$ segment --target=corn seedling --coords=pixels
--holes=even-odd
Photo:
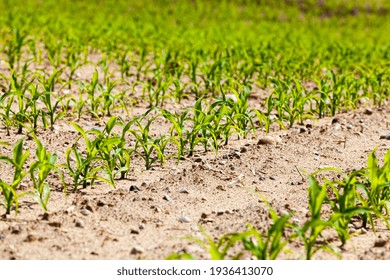
[[[5,206],[7,214],[10,214],[11,208],[15,204],[15,211],[18,211],[18,198],[26,194],[17,192],[19,186],[21,182],[28,173],[29,172],[24,171],[23,167],[27,160],[29,155],[29,150],[23,152],[23,140],[19,140],[14,147],[13,152],[13,157],[11,158],[4,156],[0,156],[0,160],[12,166],[14,170],[13,178],[11,183],[8,183],[0,179],[0,183],[2,194],[5,199],[1,199],[1,203]]]

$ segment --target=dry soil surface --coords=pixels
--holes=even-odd
[[[364,167],[370,152],[376,147],[378,158],[382,159],[390,144],[390,140],[380,139],[382,135],[390,132],[389,110],[374,108],[370,110],[363,108],[356,111],[340,114],[335,118],[325,118],[318,121],[307,121],[304,126],[296,126],[287,130],[274,129],[270,134],[276,141],[269,144],[258,144],[259,139],[265,137],[265,132],[258,131],[257,136],[242,140],[233,140],[217,152],[199,153],[178,163],[173,157],[163,167],[158,164],[150,170],[146,171],[141,160],[133,159],[133,168],[127,180],[117,181],[117,188],[98,183],[91,187],[64,195],[61,189],[61,181],[55,178],[51,179],[52,192],[48,212],[44,213],[38,204],[27,197],[21,199],[18,214],[2,215],[0,219],[0,259],[163,259],[174,253],[186,252],[200,259],[210,258],[207,252],[187,237],[203,238],[201,228],[215,239],[225,234],[245,230],[248,222],[260,231],[268,227],[270,222],[268,209],[263,197],[281,214],[294,211],[293,220],[298,223],[304,223],[308,211],[307,174],[324,167],[336,167],[346,172]],[[358,223],[350,230],[355,233],[341,252],[342,259],[390,259],[390,233],[383,224],[378,223],[376,235],[371,229],[361,230]],[[42,131],[37,135],[49,149],[58,152],[61,162],[65,151],[74,141],[76,134],[67,122],[57,124],[55,131]],[[284,259],[303,259],[304,255],[302,244],[295,242],[287,247],[291,250],[279,256]],[[1,141],[13,143],[24,135],[6,136],[5,130],[0,130]],[[325,238],[336,246],[340,245],[335,232],[328,232]],[[335,259],[333,255],[321,251],[314,256],[318,259]],[[26,148],[35,146],[33,140],[26,139],[25,144]],[[92,120],[80,123],[86,127],[96,125]],[[1,147],[2,154],[11,152],[11,147]],[[22,186],[28,191],[31,187],[31,182],[26,181]],[[2,173],[8,172],[2,163]]]

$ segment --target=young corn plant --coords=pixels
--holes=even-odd
[[[30,118],[29,107],[30,103],[28,101],[27,93],[30,87],[34,83],[34,78],[29,81],[21,80],[18,79],[16,72],[12,72],[11,79],[10,91],[2,96],[2,100],[9,98],[7,105],[8,108],[6,109],[7,113],[12,113],[12,118],[17,126],[18,128],[17,134],[21,134],[26,122],[30,122]],[[17,107],[17,111],[15,112],[12,111],[12,102],[16,99],[18,105]]]
[[[53,153],[48,152],[39,139],[33,134],[33,137],[37,146],[36,153],[36,161],[30,164],[29,171],[34,190],[30,194],[38,203],[44,210],[44,211],[48,211],[47,205],[49,201],[50,195],[50,186],[46,181],[49,174],[53,171],[60,175],[62,179],[62,175],[59,170],[55,164],[57,159],[57,155]]]
[[[320,250],[324,250],[337,256],[339,255],[335,248],[328,244],[327,244],[326,240],[319,240],[323,231],[328,228],[331,228],[333,220],[326,220],[322,218],[322,207],[327,199],[327,189],[325,186],[321,186],[316,180],[313,175],[309,175],[309,197],[310,219],[307,220],[302,227],[297,225],[293,225],[293,229],[295,230],[297,236],[303,243],[304,247],[306,251],[306,259],[309,260]]]
[[[170,137],[162,136],[154,138],[150,135],[150,126],[153,122],[159,115],[149,118],[146,122],[145,127],[141,122],[150,111],[148,111],[143,117],[135,119],[131,122],[136,124],[136,129],[129,129],[129,133],[130,133],[135,137],[136,141],[134,151],[138,154],[144,159],[145,163],[145,167],[148,171],[156,161],[160,161],[161,165],[165,163],[165,157],[164,152],[166,146],[170,140]],[[140,147],[142,152],[137,151]]]
[[[99,154],[99,150],[96,149],[96,143],[88,137],[90,134],[94,134],[94,130],[88,131],[84,131],[80,126],[75,123],[70,123],[80,135],[76,140],[72,147],[66,150],[66,164],[60,165],[65,168],[66,168],[73,179],[74,189],[72,190],[76,191],[80,185],[85,189],[88,185],[93,186],[94,182],[97,180],[103,181],[113,186],[113,182],[110,176],[110,172],[109,167],[100,165],[98,164],[103,160]],[[80,138],[83,138],[85,143],[85,152],[81,151],[78,147]],[[102,172],[106,174],[108,178],[106,178],[99,176],[99,172]]]
[[[17,214],[18,210],[18,199],[22,196],[27,194],[25,193],[18,193],[17,191],[19,186],[21,182],[25,177],[28,173],[23,168],[29,156],[29,150],[23,152],[23,140],[19,140],[16,144],[13,149],[13,156],[12,158],[5,156],[0,156],[0,160],[6,163],[11,165],[14,170],[13,178],[11,183],[8,183],[0,179],[0,184],[1,190],[3,197],[0,201],[6,208],[6,214],[10,214],[13,205]]]
[[[390,211],[390,149],[384,157],[384,162],[383,166],[379,166],[377,158],[375,154],[376,148],[369,156],[367,163],[367,167],[362,177],[360,182],[357,183],[357,187],[363,192],[359,194],[359,202],[365,207],[373,211],[363,215],[363,226],[365,227],[368,220],[373,228],[373,217],[374,215],[381,218],[386,224],[390,228],[387,216],[389,215]]]
[[[104,130],[102,131],[94,130],[93,132],[97,138],[94,141],[96,149],[100,157],[105,164],[106,168],[106,176],[114,185],[114,180],[117,174],[120,174],[120,179],[124,179],[129,171],[130,163],[130,157],[132,150],[126,147],[125,133],[130,129],[131,122],[124,126],[122,121],[118,121],[118,117],[113,116],[109,119]],[[112,132],[113,128],[118,125],[123,127],[122,130],[121,136],[117,135],[118,134]]]
[[[98,81],[98,72],[99,71],[95,70],[91,81],[88,85],[80,81],[80,87],[82,91],[80,94],[84,93],[85,91],[88,95],[88,99],[86,101],[89,107],[89,111],[94,118],[98,118],[99,108],[101,104],[101,100],[102,96],[97,94],[102,88],[99,82]]]
[[[190,237],[185,238],[201,246],[204,250],[208,252],[211,260],[224,260],[228,258],[230,251],[241,239],[240,234],[228,234],[224,235],[216,241],[208,234],[205,231],[201,226],[200,230],[203,236],[203,239],[200,238]],[[187,253],[178,253],[169,255],[167,259],[195,259],[193,256]],[[239,259],[241,255],[240,251],[239,253],[232,256],[231,259]]]
[[[275,260],[290,240],[288,238],[284,238],[285,230],[286,228],[291,226],[289,220],[292,214],[287,214],[279,217],[275,210],[270,207],[270,214],[273,222],[269,229],[263,234],[257,231],[252,225],[248,225],[249,231],[239,234],[241,238],[242,243],[246,251],[250,252],[252,256],[254,256],[260,260]]]
[[[62,100],[67,96],[61,96],[55,91],[55,87],[57,80],[61,74],[63,70],[56,70],[46,79],[42,74],[39,78],[39,81],[44,90],[43,95],[42,93],[41,98],[46,108],[45,115],[48,116],[48,122],[52,130],[53,126],[57,120],[61,118],[65,114],[59,110],[61,106]]]
[[[345,178],[342,182],[338,182],[335,184],[331,182],[327,184],[332,188],[335,199],[332,199],[328,202],[331,206],[333,213],[329,219],[333,222],[332,226],[336,231],[338,235],[341,242],[341,248],[344,246],[351,235],[349,231],[349,225],[353,217],[371,215],[372,211],[370,208],[364,207],[359,203],[357,190],[358,184],[358,179],[359,173],[353,173]],[[371,225],[375,228],[373,222]]]

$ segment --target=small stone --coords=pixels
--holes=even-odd
[[[248,148],[244,146],[242,148],[241,146],[240,153],[244,153],[248,151]]]
[[[301,222],[300,221],[298,218],[292,218],[291,220],[292,222],[297,224]]]
[[[45,221],[48,221],[49,219],[49,215],[47,212],[43,214],[41,219]]]
[[[197,163],[198,163],[202,162],[202,158],[198,157],[197,157],[196,158],[195,157],[193,161]]]
[[[169,201],[173,201],[173,199],[169,196],[168,195],[164,195],[163,198],[165,200],[171,202]]]
[[[134,185],[131,185],[129,189],[129,191],[136,192],[142,191],[141,190],[141,189]]]
[[[384,247],[386,244],[387,242],[388,241],[382,238],[377,238],[379,239],[375,240],[374,247]]]
[[[300,127],[299,129],[299,133],[305,133],[309,130],[305,127]]]
[[[19,225],[15,226],[11,226],[10,231],[11,229],[11,234],[20,234],[22,231],[22,227]]]
[[[192,220],[188,217],[186,216],[182,216],[177,220],[181,223],[190,223],[191,221]]]
[[[140,231],[141,230],[145,229],[145,224],[141,223],[138,227]]]
[[[91,212],[94,212],[94,208],[89,204],[87,204],[84,206],[84,210],[85,209]]]
[[[162,211],[161,208],[157,207],[155,207],[154,210],[154,212],[159,213],[163,212]]]
[[[196,225],[192,226],[191,225],[191,230],[194,231],[199,232],[200,230],[198,226]]]
[[[313,127],[311,123],[307,123],[309,124],[306,124],[306,128],[309,129],[311,129]]]
[[[186,189],[181,189],[180,188],[179,193],[189,194],[188,190]]]
[[[334,118],[333,118],[331,123],[333,124],[338,123],[340,123],[340,119],[336,117]]]
[[[259,179],[260,181],[264,181],[265,179],[266,178],[262,175],[259,175]]]
[[[357,232],[355,228],[350,228],[349,231],[350,234],[353,234]]]
[[[390,133],[387,133],[382,135],[381,134],[380,139],[390,140]]]
[[[86,209],[81,209],[80,212],[82,215],[87,216],[92,213],[90,212],[92,211],[90,211]]]
[[[85,223],[80,219],[79,219],[75,221],[75,226],[79,228],[84,228],[85,227]]]
[[[336,123],[333,128],[333,130],[335,130],[336,131],[341,129],[341,124],[337,123]]]
[[[345,127],[350,130],[351,129],[353,129],[353,126],[349,124]]]
[[[106,202],[102,200],[98,200],[97,202],[97,206],[100,207],[102,207],[107,204]]]
[[[222,160],[220,161],[219,162],[220,165],[225,165],[226,163],[226,161]]]
[[[61,222],[57,221],[53,221],[53,222],[48,223],[49,226],[58,228],[61,227]]]
[[[234,212],[230,210],[226,210],[225,213],[228,214],[233,214]]]
[[[135,229],[131,229],[130,232],[130,234],[134,234],[138,235],[139,234],[139,230]]]
[[[6,235],[0,233],[0,240],[1,240],[5,239]]]
[[[226,212],[222,210],[218,211],[217,212],[217,216],[220,216],[224,214]]]
[[[257,145],[274,145],[275,143],[275,139],[273,137],[269,136],[265,136],[265,137],[258,140]]]
[[[202,220],[203,219],[207,218],[210,214],[211,213],[207,213],[203,212],[201,215]]]
[[[373,113],[374,112],[370,109],[369,108],[365,109],[364,114],[368,115],[372,115]]]
[[[68,214],[69,214],[73,212],[74,212],[75,208],[75,206],[73,205],[69,207],[64,211]]]
[[[38,240],[37,236],[36,236],[32,234],[28,234],[25,240],[23,241],[27,242],[31,242],[36,241]]]
[[[141,254],[145,251],[144,250],[142,247],[138,246],[135,246],[131,249],[130,253],[133,255],[137,254]]]
[[[269,176],[269,179],[274,180],[275,180],[277,179],[273,176]]]

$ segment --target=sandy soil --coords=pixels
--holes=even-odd
[[[2,215],[0,219],[0,259],[163,259],[174,253],[187,252],[200,259],[209,258],[208,253],[186,237],[202,237],[200,226],[212,237],[218,238],[227,233],[246,230],[246,223],[251,223],[260,230],[270,224],[267,206],[260,198],[264,197],[280,214],[295,210],[293,219],[300,224],[304,221],[308,210],[307,193],[308,183],[305,174],[330,166],[339,168],[345,172],[364,167],[369,153],[376,147],[379,160],[389,148],[390,141],[379,139],[382,134],[389,132],[389,110],[374,108],[370,111],[363,108],[355,111],[338,115],[336,119],[326,118],[316,121],[307,121],[304,126],[296,126],[287,130],[274,129],[269,135],[280,138],[280,142],[268,145],[258,145],[258,140],[266,135],[258,130],[257,136],[242,140],[233,140],[216,154],[199,152],[193,157],[178,162],[172,157],[165,166],[157,165],[147,172],[140,159],[134,158],[132,164],[133,168],[127,180],[117,181],[116,189],[99,183],[92,188],[83,189],[65,196],[61,189],[61,183],[55,177],[51,179],[52,193],[48,213],[44,214],[40,206],[27,197],[21,200],[18,214]],[[351,231],[356,233],[341,253],[342,259],[390,259],[390,233],[383,225],[378,224],[376,233],[351,227]],[[59,153],[59,162],[64,161],[64,153],[76,136],[69,124],[64,121],[59,123],[54,131],[42,131],[37,135],[49,149]],[[302,244],[294,243],[288,247],[293,253],[283,253],[280,257],[284,259],[304,259]],[[0,133],[0,140],[12,143],[25,135],[6,136],[4,128]],[[336,257],[325,252],[319,252],[314,258],[321,259],[333,259]],[[79,122],[86,127],[99,125],[90,120]],[[2,154],[11,153],[10,147],[1,147]],[[25,147],[34,147],[33,140],[26,140]],[[336,234],[329,231],[328,240],[335,240]],[[32,185],[26,181],[23,185],[27,191]],[[161,129],[168,129],[168,124],[160,122]],[[386,241],[380,246],[374,243],[380,239]],[[3,163],[1,167],[3,174],[7,173]],[[0,214],[4,213],[4,208],[0,208]],[[334,245],[340,245],[336,240]]]

